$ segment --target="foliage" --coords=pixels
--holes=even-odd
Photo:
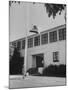
[[[10,73],[10,74],[14,75],[15,74],[22,74],[23,63],[23,59],[24,58],[20,57],[20,51],[19,53],[18,49],[15,48],[14,53],[10,61],[10,66],[9,64],[10,70],[9,69]]]
[[[58,12],[59,14],[60,15],[63,10],[65,10],[66,5],[64,4],[51,4],[45,3],[44,5],[46,8],[46,12],[47,12],[49,17],[52,16],[53,16],[54,19],[57,14]]]
[[[38,69],[36,68],[31,68],[26,71],[30,74],[34,74],[38,73]]]
[[[49,66],[43,70],[43,76],[49,76],[62,77],[66,77],[66,65],[51,65]]]

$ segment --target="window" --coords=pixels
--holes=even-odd
[[[22,49],[25,49],[25,40],[22,40]]]
[[[58,62],[59,61],[59,57],[57,56],[59,56],[59,52],[53,52],[53,62]]]
[[[20,49],[21,49],[21,41],[18,41],[17,44],[17,48]]]
[[[59,32],[59,40],[66,40],[66,28],[62,28],[64,29],[60,29]]]
[[[40,45],[40,36],[36,36],[35,38],[34,36],[34,46],[36,46]]]
[[[15,48],[16,46],[16,42],[12,42],[12,44]]]
[[[33,47],[33,38],[29,38],[28,41],[28,48]]]
[[[54,31],[49,33],[50,42],[56,42],[57,40],[57,31]]]
[[[48,33],[44,34],[42,34],[41,37],[41,43],[44,44],[48,43]]]

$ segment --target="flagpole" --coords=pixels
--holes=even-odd
[[[30,4],[26,3],[26,25],[25,23],[26,27],[25,25],[26,29],[25,32],[26,30],[25,34],[26,32],[25,45],[25,52],[24,65],[24,77],[22,78],[25,78],[27,69],[27,58],[28,54],[27,56],[28,52],[27,50],[28,48],[28,39],[27,35],[28,37],[27,32],[29,24],[29,12],[30,14],[29,9],[29,5]],[[36,25],[34,25],[32,30],[29,32],[32,32],[38,34],[38,29]]]
[[[29,6],[27,2],[26,5],[26,11],[25,9],[26,13],[26,16],[25,14],[26,18],[26,23],[25,24],[26,30],[25,31],[26,35],[25,40],[25,52],[24,65],[24,78],[26,76],[27,66],[27,52],[28,44],[28,40],[27,35],[28,37],[27,33],[29,22]]]
[[[25,53],[24,64],[24,76],[26,76],[26,70],[27,66],[26,68],[27,64],[27,35],[26,33],[25,44]]]

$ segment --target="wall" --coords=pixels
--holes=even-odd
[[[28,50],[27,57],[28,55],[27,59],[28,57],[27,64],[27,69],[33,67],[33,63],[34,63],[32,56],[32,55],[39,54],[43,53],[44,55],[44,66],[46,67],[51,64],[58,64],[56,65],[62,64],[66,64],[66,40],[62,40],[64,41],[59,41],[51,43],[50,43],[43,45],[37,46],[32,48],[28,48],[27,52]],[[53,62],[53,52],[55,52],[58,51],[59,53],[59,62]],[[21,55],[24,56],[24,52],[26,51],[22,50],[21,51]]]

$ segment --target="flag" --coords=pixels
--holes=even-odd
[[[29,31],[37,34],[38,34],[38,29],[36,25],[34,25],[32,29],[32,30]]]

